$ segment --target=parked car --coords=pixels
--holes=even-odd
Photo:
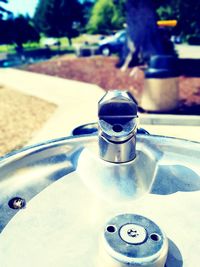
[[[122,30],[116,33],[112,36],[107,37],[99,41],[98,46],[99,44],[99,50],[102,55],[107,56],[111,55],[112,53],[116,53],[120,51],[121,50],[126,39],[126,31],[124,30]]]

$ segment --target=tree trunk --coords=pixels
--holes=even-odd
[[[126,47],[125,47],[118,66],[123,65],[123,69],[125,69],[129,66],[135,66],[148,61],[151,55],[160,54],[165,54],[165,47],[163,44],[163,40],[160,32],[157,25],[157,18],[155,9],[152,0],[127,0],[126,4],[127,12],[127,38]]]
[[[15,49],[18,54],[24,53],[22,52],[24,51],[23,44],[22,43],[18,41],[17,43],[16,41],[16,48]]]
[[[72,46],[72,38],[68,36],[67,39],[68,37],[68,42],[69,46]]]
[[[159,33],[158,28],[156,23],[157,19],[156,13],[153,5],[152,0],[127,0],[127,15],[128,33],[130,37],[134,42],[136,49],[139,48],[144,52],[149,53],[161,53],[163,52]]]

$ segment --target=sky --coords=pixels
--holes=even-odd
[[[11,11],[14,15],[23,14],[25,15],[28,14],[31,16],[33,16],[34,12],[38,2],[38,0],[8,0],[8,3],[6,4],[2,4],[7,10]]]
[[[6,4],[1,3],[2,6],[6,8],[6,9],[10,11],[15,15],[21,14],[26,15],[27,13],[31,16],[35,15],[34,14],[35,9],[39,0],[8,0],[8,3]],[[80,0],[80,2],[84,2],[84,0]],[[94,0],[90,0],[92,1]]]

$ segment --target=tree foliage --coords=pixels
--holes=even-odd
[[[25,17],[21,15],[17,17],[14,17],[10,11],[6,10],[7,9],[3,7],[2,8],[1,3],[8,3],[8,0],[0,0],[0,44],[15,44],[18,48],[22,48],[24,42],[25,43],[26,43],[30,41],[38,41],[39,39],[39,35],[37,31],[35,29],[29,17]],[[3,16],[6,14],[8,16]]]
[[[125,23],[125,0],[98,0],[95,4],[92,11],[91,17],[87,26],[89,32],[94,33],[100,33],[104,34],[109,33],[113,30],[121,29],[122,28],[124,23]]]
[[[83,21],[82,6],[78,0],[40,0],[36,9],[34,17],[34,21],[39,30],[47,36],[52,37],[63,37],[67,36],[70,41],[72,37],[77,36],[79,32],[79,28]]]
[[[30,41],[36,41],[36,43],[39,39],[39,35],[38,33],[33,26],[32,22],[31,22],[30,18],[21,15],[15,18],[10,16],[7,20],[1,20],[0,23],[0,43],[7,44],[16,44],[17,47],[22,47],[23,43],[26,43]]]
[[[90,19],[93,6],[94,6],[94,1],[90,0],[85,0],[82,2],[83,16],[83,32],[85,27],[86,26]]]
[[[2,19],[2,18],[5,13],[10,14],[11,12],[7,10],[3,7],[2,7],[1,3],[8,3],[8,0],[0,0],[0,19]]]
[[[159,6],[157,10],[158,16],[159,14],[160,19],[177,19],[178,23],[177,27],[176,28],[176,34],[179,34],[184,36],[193,34],[196,35],[200,34],[200,3],[199,1],[189,0],[170,0],[168,1],[163,5],[162,1],[154,0],[155,1],[156,1]]]
[[[157,10],[158,19],[164,20],[173,19],[177,19],[178,23],[177,27],[173,30],[175,34],[178,34],[183,36],[190,35],[200,35],[200,1],[190,0],[152,0],[154,5],[154,9]],[[92,11],[91,17],[88,24],[88,28],[90,32],[95,33],[108,33],[113,30],[121,28],[126,20],[124,4],[128,0],[96,0],[95,4]]]

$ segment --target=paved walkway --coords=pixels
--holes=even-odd
[[[97,103],[104,93],[102,89],[95,85],[54,77],[13,69],[0,69],[0,84],[3,84],[20,91],[26,94],[34,96],[56,104],[58,107],[56,111],[46,123],[41,130],[30,142],[31,144],[47,140],[66,136],[71,134],[71,130],[79,125],[95,121],[97,121]]]
[[[193,58],[200,59],[200,45],[194,45],[182,44],[178,44],[180,45],[176,45],[175,47],[177,50],[180,58]]]
[[[9,86],[26,94],[35,96],[56,104],[58,107],[56,111],[46,123],[43,127],[28,144],[32,144],[52,139],[70,135],[72,130],[79,125],[97,121],[97,104],[100,98],[103,96],[104,92],[101,88],[95,85],[75,81],[39,74],[13,69],[0,69],[0,83]],[[157,118],[152,121],[152,115],[141,114],[141,120],[142,124],[140,126],[144,128],[153,134],[171,136],[198,141],[200,142],[200,119],[196,116],[193,117],[193,123],[191,123],[191,117],[187,116],[182,121],[177,118],[170,119],[170,116],[165,117],[164,122]]]

